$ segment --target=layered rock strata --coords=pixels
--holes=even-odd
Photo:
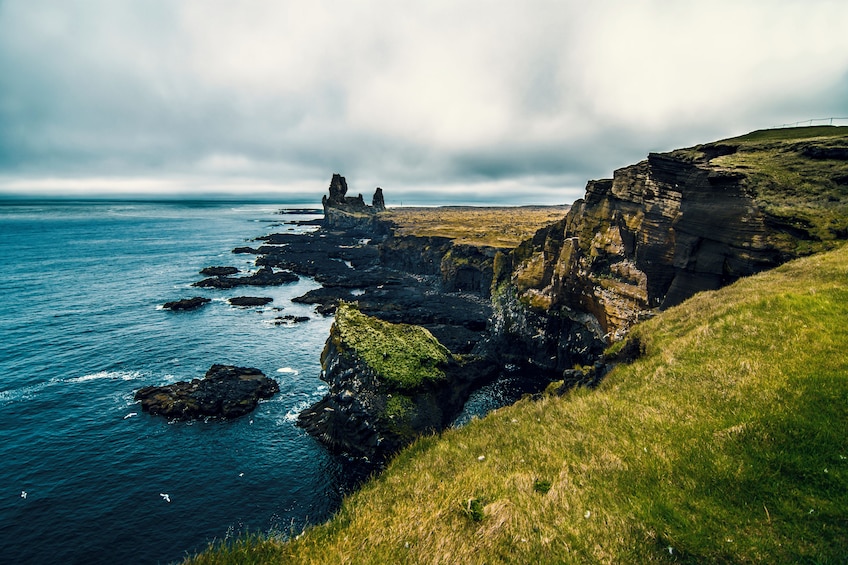
[[[578,200],[561,222],[542,229],[530,240],[496,261],[494,309],[488,348],[499,353],[501,360],[549,372],[554,376],[577,365],[593,365],[606,345],[624,336],[630,327],[656,310],[676,305],[699,291],[715,289],[784,262],[827,243],[827,239],[844,237],[845,215],[825,232],[803,216],[818,208],[824,216],[845,205],[845,198],[836,185],[824,200],[815,193],[830,182],[820,169],[814,169],[809,180],[799,176],[798,185],[779,186],[780,175],[769,175],[750,165],[755,150],[792,171],[804,170],[804,159],[841,158],[840,146],[816,149],[820,141],[785,144],[751,145],[741,141],[737,144],[717,143],[665,154],[652,154],[643,162],[615,171],[613,179],[588,182],[584,199]],[[816,184],[809,190],[802,183]]]

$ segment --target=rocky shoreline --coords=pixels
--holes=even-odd
[[[848,238],[848,227],[834,221],[818,223],[808,210],[817,209],[826,220],[842,202],[836,190],[826,201],[802,192],[794,194],[795,209],[773,206],[774,192],[795,190],[752,173],[745,154],[737,167],[728,156],[759,150],[756,140],[749,148],[744,137],[734,144],[728,140],[664,154],[652,154],[643,162],[615,171],[614,178],[588,182],[585,195],[559,220],[544,226],[517,246],[459,243],[452,237],[399,230],[379,188],[368,206],[361,195],[349,198],[345,178],[335,174],[323,202],[324,217],[318,230],[302,235],[275,233],[259,238],[259,247],[238,247],[232,252],[256,254],[257,274],[239,278],[220,270],[201,283],[225,289],[231,284],[270,284],[303,276],[312,277],[323,286],[293,300],[315,305],[317,313],[337,316],[322,356],[322,379],[328,383],[328,395],[300,415],[299,424],[330,448],[379,460],[388,456],[421,433],[439,431],[452,422],[473,390],[505,373],[537,382],[562,381],[561,390],[597,384],[613,364],[638,357],[640,345],[627,342],[617,354],[605,354],[611,344],[625,340],[632,325],[701,291],[711,290]],[[438,363],[445,378],[410,388],[396,387],[385,363],[393,354],[415,348],[400,337],[417,326],[448,352]],[[842,152],[821,152],[813,140],[765,150],[782,152],[797,169],[813,159],[843,159]],[[340,302],[355,305],[357,325],[384,337],[365,348],[357,342],[338,315]],[[387,358],[371,358],[368,350],[381,348],[393,344]]]

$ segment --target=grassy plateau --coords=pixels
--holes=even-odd
[[[813,127],[761,130],[737,137],[671,152],[675,157],[696,161],[708,161],[712,168],[743,174],[747,177],[746,186],[765,212],[795,228],[798,234],[804,234],[801,242],[793,241],[791,247],[804,254],[832,248],[836,241],[844,239],[848,233],[848,139],[848,127],[819,126]]]
[[[597,389],[576,389],[562,397],[551,393],[535,399],[527,398],[455,430],[417,440],[392,461],[386,470],[347,498],[333,520],[301,532],[269,533],[217,545],[187,561],[194,564],[257,563],[846,563],[848,552],[848,246],[801,259],[714,292],[702,293],[632,329],[629,339],[638,340],[644,353],[636,362],[616,367]]]
[[[380,215],[395,224],[395,234],[399,236],[444,237],[451,239],[456,244],[462,244],[503,248],[513,248],[526,239],[530,238],[543,226],[561,220],[569,210],[570,206],[477,207],[460,206],[448,206],[431,208],[416,207],[392,208]]]

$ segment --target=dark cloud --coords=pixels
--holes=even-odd
[[[587,179],[611,176],[614,169],[642,159],[650,151],[662,151],[803,119],[848,115],[848,38],[841,28],[848,19],[848,5],[836,2],[715,2],[705,5],[644,0],[629,2],[517,2],[437,1],[418,6],[380,0],[353,3],[197,0],[0,0],[0,192],[236,194],[243,197],[321,193],[332,172],[344,173],[364,193],[379,185],[399,199],[481,202],[569,201],[581,195]]]

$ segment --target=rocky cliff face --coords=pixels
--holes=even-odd
[[[502,260],[496,271],[495,315],[492,322],[493,342],[488,345],[502,352],[504,359],[556,373],[594,360],[607,344],[624,336],[630,327],[656,309],[676,305],[699,291],[715,289],[820,247],[844,235],[848,195],[816,167],[809,173],[834,189],[826,200],[817,192],[779,184],[782,174],[751,165],[756,155],[768,151],[769,167],[785,162],[786,168],[797,172],[809,161],[825,154],[840,172],[845,162],[832,139],[754,144],[741,137],[736,143],[717,143],[665,154],[653,154],[638,164],[615,171],[613,179],[588,182],[584,199],[577,201],[563,221],[542,230]],[[811,208],[832,215],[835,208],[844,212],[828,229],[809,219]],[[815,150],[824,144],[828,151]]]
[[[461,409],[472,386],[491,375],[477,369],[472,362],[455,357],[424,328],[403,324],[393,324],[362,314],[353,304],[343,303],[338,306],[335,320],[321,357],[323,380],[328,383],[328,393],[322,400],[300,414],[298,423],[311,434],[336,450],[380,460],[392,454],[421,434],[440,430],[447,426]]]

